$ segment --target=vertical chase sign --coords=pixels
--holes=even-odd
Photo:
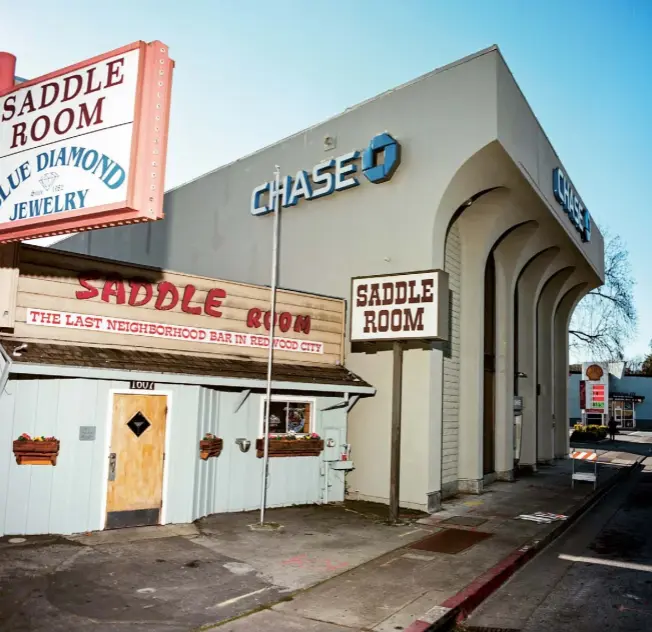
[[[49,74],[0,91],[0,242],[5,242],[161,218],[173,60],[169,59],[167,46],[157,40],[151,43],[138,42]]]
[[[560,168],[553,169],[553,193],[556,200],[562,207],[580,234],[583,242],[589,242],[591,238],[591,218],[589,212],[583,205],[579,197],[567,177]]]

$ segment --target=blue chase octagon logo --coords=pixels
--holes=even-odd
[[[285,208],[297,205],[300,200],[313,200],[341,191],[359,186],[361,182],[357,175],[360,171],[365,179],[373,185],[390,181],[401,162],[401,145],[387,132],[374,136],[365,149],[352,151],[335,158],[328,159],[314,166],[312,170],[299,170],[294,177],[286,176],[281,179],[278,192],[274,180],[261,184],[252,191],[250,211],[252,215],[265,215],[274,211],[275,196],[280,196],[281,207]]]
[[[362,174],[372,183],[380,183],[388,181],[393,175],[400,163],[400,145],[391,135],[384,133],[376,136],[370,141],[369,145],[364,151],[362,155]],[[380,161],[381,156],[384,159]]]

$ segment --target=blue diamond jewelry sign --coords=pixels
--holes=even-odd
[[[273,211],[276,197],[280,196],[281,206],[285,208],[297,205],[300,200],[313,200],[341,191],[360,186],[361,180],[355,174],[360,172],[366,181],[376,184],[390,180],[400,164],[401,150],[400,144],[389,133],[383,133],[374,137],[363,151],[355,150],[334,158],[328,159],[314,166],[311,171],[299,170],[294,177],[288,176],[282,178],[277,191],[274,181],[264,183],[256,187],[251,194],[251,215],[265,215]]]

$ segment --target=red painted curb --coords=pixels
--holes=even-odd
[[[527,544],[513,552],[493,567],[486,571],[455,595],[449,598],[439,605],[443,608],[449,609],[454,621],[459,622],[467,618],[470,613],[501,586],[522,566],[550,543],[561,535],[574,523],[594,504],[622,479],[630,474],[634,467],[620,469],[607,484],[591,493],[576,511],[551,531],[541,540]],[[417,620],[407,627],[404,632],[432,632],[443,627],[445,617],[432,623],[421,620]]]
[[[425,632],[429,629],[432,624],[421,620],[417,620],[404,629],[404,632]]]
[[[490,569],[478,577],[464,589],[441,604],[445,608],[456,609],[457,613],[456,619],[459,621],[463,619],[498,588],[535,554],[539,547],[533,546],[527,546],[514,552]]]

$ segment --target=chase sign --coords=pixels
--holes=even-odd
[[[286,176],[282,178],[278,191],[273,180],[257,186],[253,191],[251,198],[251,214],[258,216],[274,212],[276,197],[280,196],[281,206],[285,208],[297,205],[300,199],[313,200],[360,185],[360,179],[355,175],[359,170],[367,181],[374,184],[385,182],[391,178],[400,164],[400,144],[386,132],[373,137],[367,147],[361,151],[356,150],[322,162],[314,166],[311,171],[299,170],[294,177]]]
[[[572,186],[569,179],[558,167],[553,170],[553,192],[555,198],[567,214],[572,223],[581,235],[582,241],[589,242],[591,238],[591,218],[589,212],[583,205],[578,195]]]

